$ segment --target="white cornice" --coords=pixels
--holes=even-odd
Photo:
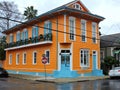
[[[51,44],[53,42],[51,41],[44,41],[42,42],[34,43],[25,45],[19,46],[8,48],[5,49],[6,51],[9,50],[19,49],[22,48],[34,46],[46,44]]]

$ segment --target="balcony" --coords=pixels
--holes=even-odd
[[[28,39],[22,40],[15,42],[11,43],[7,43],[5,46],[5,50],[9,50],[20,49],[21,48],[35,46],[45,44],[51,44],[52,42],[52,35],[50,32],[49,34],[43,35],[41,34],[37,37],[31,38],[31,37]]]

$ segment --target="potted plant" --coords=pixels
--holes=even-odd
[[[40,36],[40,40],[41,42],[44,38],[42,34],[40,34],[39,38]]]

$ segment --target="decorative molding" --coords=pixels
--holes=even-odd
[[[6,51],[9,50],[19,49],[22,48],[34,46],[46,44],[52,44],[52,41],[45,41],[41,42],[30,44],[20,46],[9,48],[5,49]]]

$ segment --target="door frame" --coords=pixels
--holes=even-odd
[[[95,54],[96,58],[96,69],[98,69],[98,52],[95,50],[93,50],[92,53],[92,62],[93,60],[92,64],[92,68],[93,70],[94,64],[93,65],[94,60],[93,57]],[[94,55],[93,52],[96,52]]]
[[[58,71],[62,70],[61,69],[61,54],[60,54],[62,50],[70,50],[70,71],[72,71],[72,58],[71,49],[69,48],[61,48],[59,51],[58,64]]]

